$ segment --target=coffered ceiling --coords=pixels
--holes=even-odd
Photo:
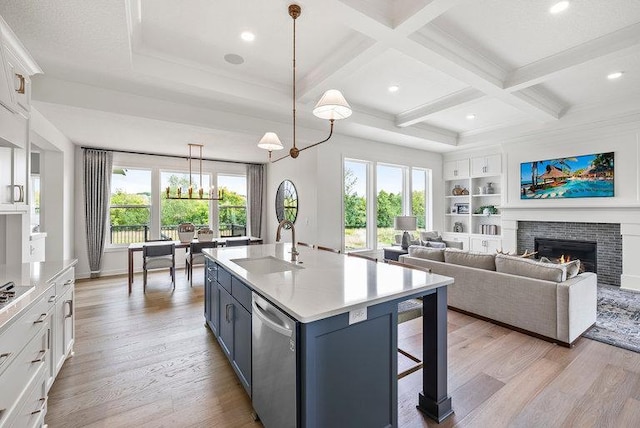
[[[571,0],[566,11],[552,15],[549,10],[556,0],[303,0],[297,26],[297,92],[301,147],[323,137],[327,124],[309,114],[320,95],[329,88],[340,89],[355,110],[351,118],[335,124],[337,134],[444,152],[475,144],[491,144],[517,136],[519,132],[573,126],[614,115],[640,112],[640,49],[640,0]],[[138,150],[183,154],[187,142],[198,139],[205,144],[205,156],[250,161],[264,161],[265,154],[255,146],[264,131],[276,130],[287,147],[291,138],[291,21],[285,0],[210,1],[202,0],[45,1],[4,0],[0,6],[1,14],[46,72],[34,80],[34,105],[78,144],[119,148],[135,144]],[[248,43],[239,37],[243,31],[253,32],[255,40]],[[617,81],[606,78],[614,70],[625,72]],[[230,54],[243,63],[233,64],[224,59]]]

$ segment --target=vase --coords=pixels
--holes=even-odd
[[[462,195],[463,189],[459,186],[461,185],[455,185],[453,189],[452,190],[452,195],[457,196]]]
[[[487,182],[487,185],[485,189],[485,193],[488,194],[494,194],[495,190],[492,185],[492,182]]]

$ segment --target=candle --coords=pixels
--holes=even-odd
[[[166,197],[169,198],[170,194],[170,189],[169,185],[166,189]]]
[[[181,187],[178,187],[177,190],[177,195],[179,199],[181,196]]]
[[[191,185],[188,188],[188,194],[189,198],[192,198],[193,188]]]
[[[199,198],[202,199],[203,197],[203,188],[199,188],[198,190]]]

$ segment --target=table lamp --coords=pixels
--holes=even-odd
[[[394,219],[394,228],[397,230],[402,230],[403,232],[401,247],[405,250],[407,249],[411,241],[411,237],[408,231],[413,231],[417,230],[417,216],[396,216]]]

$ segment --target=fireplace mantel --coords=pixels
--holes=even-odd
[[[610,223],[619,224],[622,237],[622,256],[623,272],[621,276],[621,288],[640,290],[640,265],[637,261],[637,256],[640,252],[640,204],[636,203],[622,204],[611,204],[604,201],[595,200],[588,205],[580,205],[569,203],[560,203],[544,200],[546,201],[534,201],[530,204],[513,204],[500,207],[502,215],[503,250],[516,252],[517,246],[518,221],[576,222],[587,223]],[[536,205],[535,202],[547,202],[543,205]],[[554,202],[553,206],[547,203]]]

